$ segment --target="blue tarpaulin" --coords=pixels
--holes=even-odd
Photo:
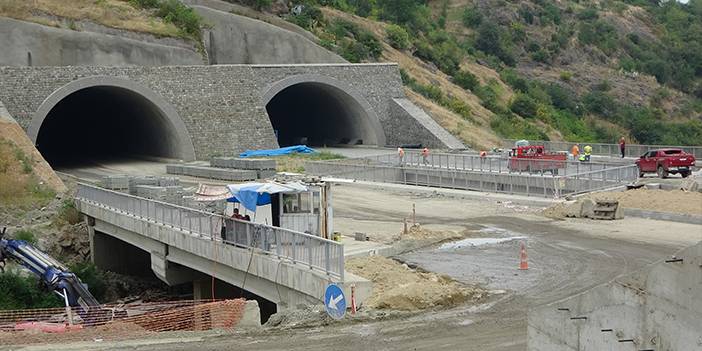
[[[240,203],[247,209],[255,212],[257,206],[263,206],[271,203],[271,194],[280,193],[294,193],[307,191],[307,188],[303,185],[299,183],[292,183],[282,184],[273,182],[265,183],[257,183],[253,182],[244,184],[228,185],[227,187],[233,196],[227,200],[229,202]]]
[[[259,150],[248,150],[238,155],[243,158],[259,156],[277,156],[298,153],[310,154],[311,153],[316,153],[317,151],[305,145],[296,145],[277,149]]]

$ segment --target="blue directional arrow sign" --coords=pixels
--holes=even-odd
[[[326,310],[329,316],[335,319],[340,319],[344,317],[346,310],[346,303],[345,298],[343,292],[341,288],[335,284],[329,284],[326,290],[324,301]]]

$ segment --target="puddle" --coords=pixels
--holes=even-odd
[[[466,247],[473,247],[485,245],[496,244],[507,242],[515,240],[526,239],[526,236],[514,236],[516,237],[498,238],[471,238],[453,242],[442,244],[437,250],[453,250],[460,249]]]
[[[499,236],[500,237],[480,238],[469,238],[443,244],[437,249],[440,251],[451,250],[455,250],[468,247],[473,247],[498,244],[515,240],[525,239],[528,238],[521,233],[515,232],[500,228],[494,227],[485,227],[485,228],[478,230],[477,233]]]

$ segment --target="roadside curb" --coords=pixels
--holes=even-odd
[[[657,220],[669,221],[683,223],[695,224],[702,225],[702,216],[696,215],[673,213],[667,212],[663,212],[639,209],[635,208],[624,208],[625,217],[633,217]]]

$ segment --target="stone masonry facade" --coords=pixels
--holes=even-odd
[[[196,159],[206,159],[213,155],[230,155],[249,149],[278,147],[262,98],[276,84],[290,77],[325,77],[339,83],[339,87],[348,90],[349,94],[362,97],[377,116],[386,138],[385,143],[389,145],[418,142],[407,138],[397,118],[407,118],[393,113],[392,98],[404,98],[398,66],[393,64],[302,64],[298,65],[223,65],[201,66],[125,67],[102,67],[82,66],[60,67],[0,67],[0,98],[10,113],[24,129],[28,130],[38,109],[50,95],[69,83],[88,77],[111,77],[129,80],[152,91],[173,107],[183,122],[194,147]]]

